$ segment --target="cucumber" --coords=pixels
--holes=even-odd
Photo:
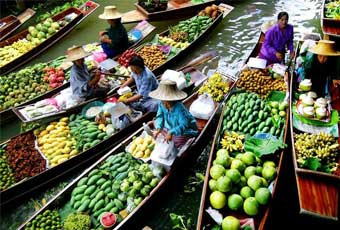
[[[75,116],[75,114],[71,114],[69,118],[70,121],[74,121],[75,119],[76,114]]]
[[[73,206],[74,209],[78,209],[80,207],[81,203],[81,201],[76,201]]]
[[[270,126],[272,123],[272,118],[270,117],[268,117],[265,122],[266,127],[267,126]]]
[[[124,208],[124,205],[123,204],[119,199],[115,198],[114,201],[115,206],[120,210]]]
[[[104,191],[100,191],[100,193],[99,191],[95,198],[96,199],[98,200],[103,198],[105,194]]]
[[[78,181],[77,186],[79,187],[83,185],[87,185],[86,184],[88,180],[88,177],[84,177]]]
[[[107,194],[108,197],[112,199],[117,198],[117,196],[118,194],[114,192],[111,192]]]
[[[272,126],[269,133],[272,135],[275,135],[276,128],[273,126],[273,128]]]
[[[234,123],[232,127],[232,131],[236,131],[238,128],[238,124],[236,123]]]
[[[96,203],[94,207],[94,211],[98,210],[104,207],[105,203],[104,199],[99,200],[97,203]]]
[[[74,199],[77,201],[81,201],[84,195],[85,194],[78,194],[74,196]]]
[[[113,202],[111,202],[105,206],[104,209],[106,211],[108,211],[115,207],[115,203]]]
[[[90,177],[100,172],[100,170],[99,169],[95,169],[91,171],[88,176]]]
[[[112,190],[111,187],[112,186],[108,187],[104,190],[105,195],[106,193],[106,195],[110,193],[111,193]]]
[[[101,214],[105,211],[103,207],[101,210],[100,208],[97,212],[96,210],[95,213],[93,215],[96,219],[99,215],[100,217],[100,213]]]
[[[228,131],[232,126],[232,122],[230,121],[228,121],[226,127]]]
[[[258,125],[258,130],[262,130],[265,126],[265,122],[261,122],[259,126]]]
[[[95,185],[93,185],[89,186],[85,191],[84,194],[86,195],[90,195],[95,191],[96,187]]]
[[[103,190],[107,189],[106,188],[111,186],[111,181],[106,181],[105,183],[101,185],[100,189]]]
[[[130,165],[126,164],[122,166],[117,169],[118,172],[123,172],[127,170],[129,166]]]
[[[106,182],[107,180],[104,178],[100,178],[96,183],[96,185],[100,186]]]
[[[255,133],[255,128],[251,128],[249,132],[250,135],[254,135]]]
[[[91,143],[90,142],[90,147],[93,147],[101,142],[101,140],[97,140],[99,139],[95,140]]]
[[[258,118],[261,120],[262,120],[264,113],[263,109],[262,111],[261,109],[258,114]]]
[[[269,127],[265,126],[262,130],[263,133],[267,133],[269,131]]]
[[[88,207],[90,209],[92,209],[95,205],[97,202],[97,200],[96,199],[92,199],[89,204]]]
[[[88,207],[91,201],[90,199],[86,199],[77,210],[77,212],[84,212]]]
[[[88,181],[87,184],[88,186],[91,185],[95,184],[99,179],[100,177],[101,179],[101,176],[96,174],[92,176],[91,176]]]
[[[87,186],[88,185],[83,185],[79,187],[77,187],[72,191],[72,195],[74,196],[78,194],[82,193],[86,190]]]
[[[120,180],[120,181],[124,179],[128,176],[128,172],[121,172],[123,173],[119,173],[115,178],[116,180]]]
[[[81,203],[82,203],[87,199],[89,199],[89,197],[90,196],[86,195],[82,197],[84,198],[81,199]]]
[[[98,133],[97,139],[102,139],[107,135],[105,134],[107,133],[103,132],[99,134]]]

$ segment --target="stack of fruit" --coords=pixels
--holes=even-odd
[[[90,214],[93,220],[99,220],[101,213],[109,211],[114,213],[121,218],[125,218],[134,208],[140,204],[144,197],[146,197],[151,191],[153,187],[157,185],[159,181],[152,172],[148,164],[142,164],[141,161],[135,159],[128,153],[123,152],[118,154],[110,156],[97,168],[93,170],[85,177],[79,180],[76,187],[72,191],[70,203],[74,209],[80,212],[86,212]]]
[[[10,45],[6,46],[0,48],[0,68],[11,62],[17,58],[33,49],[33,48],[37,46],[33,41],[27,41],[23,39],[21,40],[16,41]]]
[[[199,90],[199,94],[207,93],[210,97],[212,97],[214,101],[218,102],[222,101],[224,97],[229,90],[229,84],[222,76],[222,75],[216,72],[211,76],[210,76],[208,80]]]
[[[32,41],[35,45],[38,45],[44,41],[55,33],[60,29],[60,26],[58,22],[54,22],[50,17],[49,19],[47,19],[43,22],[42,23],[38,23],[34,28],[34,26],[30,26],[28,29],[29,34],[25,37],[28,41]]]
[[[55,211],[47,210],[43,213],[38,215],[31,221],[25,226],[25,230],[38,229],[62,229],[61,219],[59,214],[58,211],[54,210]]]
[[[8,160],[7,158],[5,149],[2,147],[0,147],[0,191],[7,189],[9,187],[15,183],[15,180],[11,169],[8,164]]]
[[[275,163],[271,161],[262,162],[260,158],[256,157],[253,153],[249,152],[241,153],[237,154],[235,158],[230,157],[228,151],[224,149],[219,149],[216,154],[216,157],[210,170],[211,179],[209,181],[209,187],[211,191],[210,198],[210,203],[214,209],[222,209],[226,207],[233,211],[239,211],[243,210],[247,215],[254,216],[259,213],[261,206],[267,205],[271,197],[271,193],[268,187],[269,183],[275,179],[276,173]]]
[[[49,84],[49,88],[52,89],[57,88],[57,87],[62,85],[65,79],[65,75],[63,69],[61,68],[55,69],[57,68],[51,67],[47,67],[43,69],[45,74],[43,78],[45,82]]]
[[[167,58],[166,56],[160,48],[154,45],[146,45],[148,46],[143,46],[143,48],[136,53],[141,56],[144,60],[146,66],[151,70],[153,70],[160,66],[165,62]]]
[[[213,19],[215,19],[218,15],[220,13],[219,10],[218,5],[217,7],[214,3],[213,5],[206,7],[204,10],[200,11],[198,15],[201,16],[208,16],[212,18]]]
[[[155,145],[155,141],[153,137],[147,134],[143,135],[145,136],[134,137],[134,139],[132,142],[129,146],[127,150],[130,153],[135,157],[138,158],[148,158],[153,150]]]
[[[127,50],[119,57],[118,61],[121,66],[128,67],[128,65],[132,57],[136,55],[135,51],[133,49],[129,49]]]
[[[34,132],[37,137],[38,145],[40,150],[49,161],[51,168],[61,163],[78,154],[78,150],[75,150],[76,140],[70,136],[69,118],[65,117],[56,122],[56,121],[52,122],[47,126],[45,130],[41,131],[37,128]]]
[[[159,36],[159,42],[162,44],[167,44],[172,46],[176,48],[184,49],[191,43],[184,41],[186,42],[176,41],[172,38],[171,38],[164,36]]]

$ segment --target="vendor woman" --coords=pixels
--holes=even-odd
[[[101,88],[95,87],[100,79],[100,73],[97,71],[92,78],[84,62],[84,58],[91,55],[85,51],[81,46],[75,46],[67,49],[67,61],[72,61],[73,65],[71,69],[70,78],[70,82],[72,93],[73,98],[78,101],[83,101],[91,98],[98,97],[104,97],[106,94],[106,90]]]
[[[260,52],[259,57],[267,60],[267,65],[274,63],[279,63],[283,62],[285,54],[285,50],[286,46],[290,52],[290,59],[293,59],[295,54],[293,44],[293,26],[288,23],[288,13],[284,12],[279,12],[277,19],[278,19],[277,24],[274,25],[265,32],[265,39],[261,48]]]
[[[153,134],[155,138],[161,133],[165,136],[166,141],[174,141],[175,146],[179,148],[185,144],[187,140],[194,136],[198,136],[198,131],[197,124],[195,119],[186,108],[181,101],[188,95],[184,92],[179,90],[175,82],[167,80],[162,80],[158,88],[150,93],[150,97],[157,99],[162,101],[159,104],[155,122],[154,122],[156,130]]]
[[[128,47],[128,35],[124,27],[121,22],[122,14],[118,12],[115,6],[106,6],[104,9],[104,13],[98,16],[101,19],[105,19],[111,27],[103,31],[99,32],[100,39],[103,50],[106,54],[108,58],[112,58],[121,53],[125,51]]]
[[[304,70],[304,74],[305,78],[311,79],[312,83],[312,90],[317,93],[318,96],[323,96],[328,92],[326,92],[328,88],[326,83],[330,84],[332,82],[327,82],[339,77],[336,72],[336,56],[340,56],[340,52],[335,51],[335,42],[328,40],[320,40],[315,46],[309,49],[309,53],[307,54],[306,59],[303,64]]]
[[[122,83],[121,88],[129,85],[133,82],[135,82],[137,89],[137,94],[129,98],[122,101],[122,102],[130,104],[132,108],[144,112],[157,112],[158,103],[159,101],[155,99],[149,97],[149,93],[153,90],[157,89],[158,85],[158,82],[155,76],[149,68],[145,66],[144,61],[141,57],[136,55],[132,57],[129,63],[130,68],[132,73],[130,78],[123,84]]]

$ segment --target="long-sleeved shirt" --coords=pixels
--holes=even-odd
[[[139,75],[136,74],[132,72],[131,76],[132,76],[136,84],[137,88],[138,94],[142,96],[141,102],[142,101],[144,101],[150,99],[149,94],[152,91],[158,88],[158,82],[155,76],[152,72],[151,70],[146,67],[145,67],[141,74]]]
[[[155,121],[155,129],[161,129],[166,128],[172,135],[177,136],[198,136],[198,131],[197,124],[195,119],[185,107],[182,102],[175,102],[170,111],[164,107],[163,103],[161,101],[158,106],[158,109]]]
[[[86,65],[84,63],[83,67],[79,67],[78,65],[74,64],[72,65],[70,76],[70,81],[72,92],[73,95],[82,99],[84,99],[89,95],[90,91],[90,87],[88,83],[91,79],[91,77],[89,73]]]
[[[267,65],[274,63],[279,63],[280,61],[278,60],[276,56],[276,52],[278,52],[284,54],[285,52],[285,47],[287,44],[287,47],[290,52],[294,52],[293,39],[293,26],[288,24],[287,23],[286,28],[282,31],[280,28],[278,24],[277,24],[273,26],[265,33],[265,37],[259,56],[267,60]]]
[[[107,29],[106,29],[109,39],[111,39],[112,43],[113,44],[109,44],[109,47],[115,50],[116,53],[118,54],[125,51],[128,47],[128,37],[127,32],[123,25],[120,23],[115,26],[116,27],[111,27]]]

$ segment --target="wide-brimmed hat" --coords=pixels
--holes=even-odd
[[[174,81],[166,80],[162,80],[159,85],[157,89],[149,93],[149,96],[155,99],[156,99],[164,101],[176,101],[181,100],[187,97],[187,94],[184,92],[178,89],[176,84]]]
[[[122,17],[122,14],[117,10],[116,6],[106,6],[104,9],[104,13],[99,15],[99,18],[102,19],[117,19]]]
[[[263,33],[267,33],[265,32],[270,28],[275,24],[276,24],[276,21],[274,20],[270,20],[266,22],[261,25],[261,30]]]
[[[86,57],[90,55],[92,55],[91,54],[85,51],[82,47],[83,46],[73,46],[67,50],[67,56],[66,61],[73,61],[81,59]]]
[[[326,40],[320,40],[315,46],[309,49],[309,52],[311,52],[315,54],[327,56],[340,56],[340,52],[336,51],[334,45],[335,47],[335,43],[334,41]]]

